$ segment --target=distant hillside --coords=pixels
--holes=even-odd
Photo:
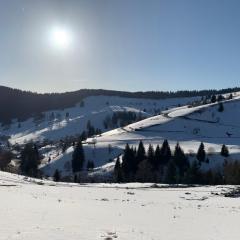
[[[108,90],[96,89],[84,89],[76,91],[62,93],[40,94],[27,91],[23,91],[18,89],[13,89],[8,87],[0,86],[0,122],[5,123],[10,123],[12,118],[17,118],[21,121],[26,119],[34,115],[44,111],[48,111],[54,109],[62,109],[73,106],[80,101],[86,97],[91,96],[97,96],[101,95],[108,96],[115,96],[133,98],[158,99],[185,97],[203,96],[230,92],[239,91],[240,88],[225,89],[217,90],[186,91],[168,92],[159,91],[137,92],[128,92]]]

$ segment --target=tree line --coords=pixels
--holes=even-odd
[[[189,160],[189,156],[185,154],[179,143],[177,143],[173,152],[171,150],[168,141],[164,140],[162,146],[156,145],[158,146],[154,149],[151,143],[146,150],[142,141],[141,140],[137,148],[131,147],[127,143],[121,161],[119,157],[118,157],[115,164],[114,173],[114,178],[116,182],[131,182],[135,181],[142,182],[153,182],[173,184],[231,184],[232,179],[231,177],[231,183],[226,176],[233,176],[231,165],[232,164],[225,161],[222,172],[215,170],[201,171],[201,163],[210,163],[206,153],[204,144],[202,142],[199,147],[194,160],[190,162]],[[220,154],[224,157],[229,157],[229,151],[226,145],[223,145]],[[240,172],[234,174],[234,179],[240,179]],[[237,161],[234,165],[240,165]]]
[[[220,155],[225,158],[222,170],[216,170],[210,169],[206,171],[201,170],[201,165],[204,163],[208,164],[209,160],[203,143],[201,143],[195,156],[190,162],[189,160],[189,156],[185,153],[178,142],[172,152],[167,140],[164,140],[163,145],[157,145],[155,149],[150,143],[146,151],[146,149],[142,141],[140,141],[138,147],[132,147],[128,144],[126,144],[122,158],[123,159],[117,158],[114,169],[113,178],[113,182],[132,182],[136,181],[141,182],[150,182],[174,184],[207,184],[211,185],[218,184],[240,184],[240,165],[239,161],[228,161],[227,158],[230,154],[227,146],[222,144]],[[22,174],[33,177],[41,177],[42,175],[39,169],[42,157],[39,152],[37,145],[33,143],[27,143],[21,151],[20,162],[20,170]],[[94,161],[86,161],[85,155],[81,140],[80,138],[74,145],[71,162],[73,176],[75,182],[79,182],[78,173],[84,170],[90,171],[94,169]],[[57,168],[53,175],[53,179],[57,181],[61,180],[61,173]]]
[[[114,112],[112,116],[112,117],[108,115],[109,116],[106,116],[103,122],[104,128],[106,129],[110,129],[119,127],[123,127],[127,125],[135,122],[144,119],[140,111],[137,115],[135,112],[122,111],[118,111],[120,112]]]

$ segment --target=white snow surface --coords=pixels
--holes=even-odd
[[[142,184],[138,183],[124,184],[83,184],[55,183],[50,181],[36,180],[8,173],[0,172],[0,191],[1,199],[0,210],[1,214],[0,223],[1,228],[0,235],[0,240],[30,240],[34,239],[41,240],[51,239],[64,240],[68,239],[75,240],[111,240],[115,239],[124,240],[173,240],[177,239],[182,240],[238,240],[240,233],[239,223],[240,217],[239,198],[227,198],[220,194],[234,188],[233,186],[205,186],[185,188],[166,188],[162,185],[158,188],[151,188],[152,184]]]
[[[223,143],[228,146],[230,153],[229,161],[234,160],[238,160],[240,156],[240,125],[238,120],[240,119],[240,98],[238,93],[233,99],[223,101],[224,109],[223,113],[218,111],[219,103],[209,104],[190,108],[187,106],[173,108],[163,112],[163,114],[151,117],[129,125],[125,127],[112,130],[104,133],[99,136],[93,138],[89,138],[84,145],[86,160],[93,160],[97,168],[102,167],[106,173],[111,170],[108,163],[105,168],[105,164],[113,160],[118,156],[122,154],[124,148],[127,143],[134,146],[138,145],[142,139],[146,147],[151,143],[155,148],[157,144],[161,145],[164,139],[168,139],[172,150],[178,141],[185,152],[191,154],[196,153],[201,142],[203,142],[209,159],[209,164],[203,164],[202,169],[221,169],[223,163],[226,158],[219,154]],[[49,164],[44,166],[43,170],[47,175],[52,176],[56,168],[59,169],[63,175],[68,175],[69,173],[64,166],[70,164],[73,148],[69,148],[67,152],[59,156]],[[109,146],[111,146],[111,150],[109,153]],[[95,147],[92,143],[96,142]],[[111,165],[113,169],[114,162]]]
[[[113,112],[123,111],[134,112],[138,114],[140,111],[143,117],[148,117],[154,114],[155,110],[159,112],[169,108],[176,107],[178,104],[185,105],[201,98],[197,97],[189,98],[176,98],[155,100],[153,99],[148,99],[128,98],[112,96],[92,96],[84,99],[84,105],[82,108],[79,103],[74,106],[73,107],[61,110],[53,110],[45,113],[45,118],[36,122],[31,118],[21,123],[21,128],[15,119],[9,127],[0,127],[0,135],[10,136],[10,141],[13,145],[15,143],[22,144],[31,141],[41,141],[45,139],[52,140],[58,140],[67,136],[73,136],[71,135],[81,134],[83,130],[86,130],[87,121],[90,120],[93,126],[104,131],[103,120],[108,116],[112,116]],[[52,113],[54,113],[55,118],[51,118]],[[69,117],[66,118],[66,113],[69,113]],[[147,112],[143,112],[144,109]]]

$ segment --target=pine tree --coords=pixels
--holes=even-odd
[[[37,146],[36,145],[32,143],[27,143],[21,153],[21,160],[20,165],[21,171],[25,174],[30,176],[37,177],[38,173],[38,166],[40,163],[40,157]]]
[[[147,158],[152,167],[154,168],[154,161],[155,159],[153,146],[150,144],[148,148],[147,154]]]
[[[137,164],[138,164],[146,158],[146,152],[142,141],[140,141],[138,147],[136,156]]]
[[[221,150],[221,155],[225,157],[228,157],[229,155],[229,151],[227,146],[223,144]]]
[[[214,103],[218,100],[217,99],[216,95],[212,95],[211,100],[212,103]]]
[[[77,183],[78,181],[78,177],[75,173],[74,178],[74,183]]]
[[[173,160],[170,160],[168,163],[167,168],[165,180],[166,183],[171,184],[175,184],[177,180],[177,171],[175,163]]]
[[[221,94],[217,96],[217,101],[220,102],[224,100],[223,94],[222,96]]]
[[[115,162],[114,173],[115,181],[119,183],[121,183],[123,181],[122,174],[122,170],[120,160],[118,156],[116,163]]]
[[[58,169],[56,169],[53,176],[54,181],[56,182],[60,181],[61,175],[60,177],[60,173]]]
[[[92,125],[89,119],[87,122],[87,133],[88,137],[90,137],[94,135],[95,133],[95,129]]]
[[[189,167],[189,163],[187,158],[184,152],[181,148],[178,142],[177,145],[176,145],[173,158],[175,163],[178,168],[180,177],[183,177],[184,173],[188,168]]]
[[[123,177],[125,181],[133,180],[134,175],[137,169],[137,165],[136,158],[134,154],[134,149],[132,148],[130,148],[129,144],[126,144],[126,145],[122,159],[122,165]]]
[[[162,165],[162,161],[163,157],[162,158],[161,151],[159,145],[157,145],[155,152],[154,163],[154,167],[155,169],[159,168],[160,165]]]
[[[163,144],[162,145],[161,149],[162,163],[165,164],[166,164],[170,161],[171,157],[172,153],[171,155],[171,150],[169,144],[167,140],[164,140]]]
[[[82,145],[81,141],[78,141],[77,145],[76,145],[72,155],[72,169],[74,173],[82,170],[83,165],[85,161],[84,151]]]
[[[202,176],[199,166],[200,165],[196,162],[198,161],[194,161],[188,169],[186,173],[184,182],[188,184],[198,184],[202,183]]]
[[[196,158],[197,156],[198,161],[203,162],[205,161],[206,155],[204,144],[201,142],[201,143],[198,150],[197,154]]]
[[[218,109],[219,112],[223,112],[224,111],[224,107],[222,102],[220,102],[218,108]]]
[[[86,130],[85,132],[84,130],[80,136],[80,140],[82,141],[85,141],[87,138]]]

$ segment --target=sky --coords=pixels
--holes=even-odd
[[[0,85],[8,86],[38,92],[61,92],[89,88],[95,88],[134,91],[143,91],[154,90],[164,91],[168,90],[172,91],[190,89],[215,89],[239,86],[240,66],[240,0],[92,0],[0,0]]]

